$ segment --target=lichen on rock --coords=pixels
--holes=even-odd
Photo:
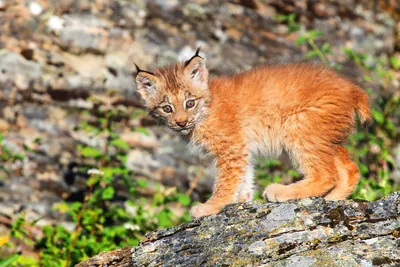
[[[148,233],[137,247],[118,250],[118,254],[129,252],[129,261],[125,260],[123,264],[115,260],[111,261],[109,255],[116,252],[103,253],[78,265],[79,266],[143,266],[283,266],[297,267],[312,266],[400,266],[400,242],[398,235],[400,228],[400,192],[396,192],[380,200],[373,202],[351,200],[341,201],[326,201],[322,198],[312,198],[284,203],[259,203],[253,202],[228,205],[218,214],[205,217],[171,228]]]

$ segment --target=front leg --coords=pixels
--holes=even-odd
[[[238,202],[245,202],[252,201],[254,196],[254,174],[253,165],[249,164],[246,168],[242,183],[239,189],[238,196]]]
[[[215,181],[213,195],[206,203],[197,205],[191,209],[191,214],[193,218],[196,218],[218,213],[225,205],[237,202],[238,198],[238,190],[242,182],[249,159],[247,151],[244,145],[240,146],[236,145],[228,146],[230,148],[219,152],[216,156],[217,158],[217,166],[218,174]]]

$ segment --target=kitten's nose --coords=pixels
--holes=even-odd
[[[176,122],[177,125],[181,127],[185,127],[187,123],[187,121],[183,121],[181,122]]]

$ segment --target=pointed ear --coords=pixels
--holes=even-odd
[[[147,102],[149,98],[155,95],[158,80],[157,76],[152,73],[145,71],[140,70],[137,74],[135,79],[138,91],[138,92],[146,102]]]
[[[199,49],[198,49],[193,57],[189,60],[185,62],[185,64],[184,73],[186,77],[196,83],[196,82],[205,83],[205,85],[208,81],[208,71],[206,67],[204,58],[198,55],[199,51]]]

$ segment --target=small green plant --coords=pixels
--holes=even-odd
[[[313,49],[309,51],[304,55],[304,58],[308,59],[312,58],[317,57],[326,65],[331,65],[326,57],[326,54],[331,54],[332,52],[329,46],[329,43],[325,42],[323,43],[321,47],[319,47],[316,43],[316,38],[319,37],[323,36],[323,33],[319,31],[314,30],[308,31],[303,30],[302,32],[301,30],[301,36],[296,39],[295,44],[296,45],[301,45],[306,43]]]
[[[3,172],[0,172],[0,181],[2,181],[5,177],[5,176],[9,174],[9,170],[6,167],[7,163],[23,160],[24,159],[24,155],[19,153],[13,153],[4,143],[4,138],[2,134],[0,132],[0,170]]]
[[[288,14],[280,14],[276,16],[275,17],[275,21],[279,22],[280,23],[285,23],[289,26],[288,27],[290,33],[300,30],[301,26],[301,25],[296,22],[296,14],[292,13]]]
[[[296,22],[296,15],[293,13],[286,15],[280,15],[276,16],[276,20],[280,23],[287,23],[290,33],[295,32],[299,32],[299,37],[295,40],[294,44],[298,46],[304,44],[308,44],[312,49],[305,54],[304,57],[305,59],[309,59],[317,57],[325,64],[334,67],[338,68],[338,66],[329,62],[326,56],[328,54],[332,54],[332,51],[328,42],[324,42],[321,46],[317,46],[316,39],[323,36],[322,32],[315,30],[307,30],[301,25]]]
[[[15,254],[13,254],[13,255],[4,259],[0,260],[0,267],[7,267],[16,262],[17,262],[17,261],[20,256],[21,255]]]
[[[395,190],[400,189],[398,186],[396,188],[395,186],[390,178],[390,173],[388,169],[388,165],[384,160],[381,167],[378,172],[378,179],[361,179],[354,193],[352,194],[353,198],[363,199],[371,201],[381,198],[389,194]]]
[[[292,180],[298,180],[301,176],[296,170],[292,169],[286,169],[282,168],[282,164],[280,160],[275,159],[271,159],[265,158],[267,159],[259,159],[256,165],[255,170],[256,182],[259,188],[256,190],[255,199],[258,200],[263,201],[262,193],[269,184],[282,182],[283,175]]]
[[[399,71],[400,67],[400,58],[393,56],[389,56],[382,55],[378,57],[358,52],[348,48],[344,48],[343,50],[350,60],[361,66],[367,73],[363,78],[366,83],[371,82],[377,83],[381,93],[377,95],[376,90],[368,89],[370,97],[374,100],[371,104],[373,123],[366,129],[358,128],[356,133],[350,136],[350,141],[347,146],[358,165],[362,176],[363,177],[351,197],[371,200],[375,200],[396,190],[400,190],[400,185],[394,183],[390,176],[390,171],[395,165],[391,149],[398,138],[394,121],[395,118],[400,116],[400,96],[387,88],[396,88],[398,85],[395,72]],[[298,32],[299,36],[295,41],[295,45],[302,45],[306,44],[312,49],[303,56],[307,59],[318,58],[322,62],[338,70],[343,67],[335,62],[329,62],[326,55],[332,53],[328,42],[324,42],[319,46],[316,41],[319,38],[323,38],[323,33],[315,30],[311,30],[307,31],[303,26],[297,23],[295,14],[277,16],[278,22],[287,24],[290,32]],[[267,175],[268,183],[280,180],[280,176],[273,176]]]
[[[67,214],[75,224],[75,229],[71,231],[61,225],[48,225],[43,228],[43,236],[39,239],[33,239],[28,230],[32,223],[25,221],[24,216],[14,221],[10,234],[13,239],[19,239],[38,252],[39,257],[35,259],[14,255],[10,258],[5,259],[8,266],[19,266],[24,262],[34,261],[31,266],[71,266],[103,251],[107,251],[126,246],[136,246],[145,233],[163,227],[171,227],[177,224],[190,220],[190,216],[188,210],[191,203],[190,197],[185,194],[178,192],[176,188],[167,188],[158,183],[136,178],[134,173],[128,169],[126,165],[127,155],[130,145],[121,139],[117,131],[119,123],[123,123],[129,120],[133,114],[140,117],[140,112],[130,112],[123,108],[113,107],[106,103],[99,103],[98,108],[82,114],[83,121],[75,131],[85,131],[94,138],[100,136],[105,137],[106,143],[102,146],[81,143],[77,148],[77,156],[82,163],[78,166],[80,173],[86,174],[86,193],[81,201],[55,203],[53,209],[60,214]],[[151,186],[155,193],[151,199],[145,198],[138,193]],[[178,216],[170,207],[179,205],[184,212]],[[145,128],[139,127],[133,130],[144,134],[148,134]]]

